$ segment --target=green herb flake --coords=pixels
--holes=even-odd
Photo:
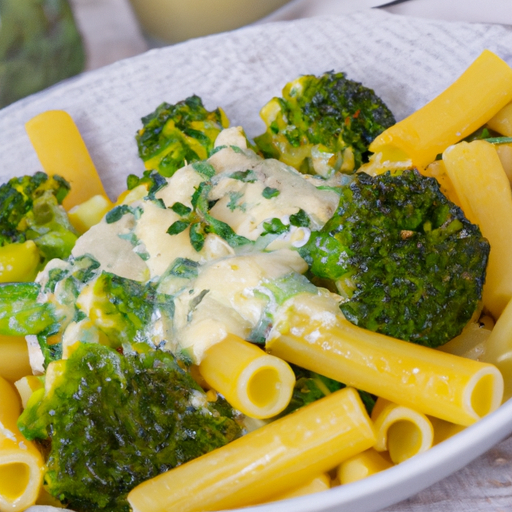
[[[194,162],[192,165],[193,169],[203,177],[209,180],[210,179],[216,174],[215,168],[210,164],[206,162],[202,161],[203,162]]]
[[[178,220],[179,221],[175,221],[167,230],[168,235],[176,235],[184,231],[190,224],[190,222]]]
[[[231,212],[238,208],[239,209],[243,211],[245,211],[245,206],[242,202],[242,204],[238,204],[238,201],[245,195],[241,192],[229,192],[229,195],[230,199],[227,205]]]
[[[114,223],[120,220],[124,215],[128,213],[132,213],[131,207],[123,204],[124,205],[119,205],[115,207],[110,211],[106,214],[105,219],[108,224]]]
[[[270,199],[276,197],[280,194],[280,191],[278,189],[270,187],[265,187],[265,188],[262,193],[262,196],[267,199]]]
[[[187,279],[192,279],[198,277],[198,271],[199,263],[189,259],[185,258],[177,258],[173,263],[168,272],[168,274],[177,277]]]
[[[170,207],[169,208],[176,213],[182,217],[188,215],[193,210],[180,202],[176,202]]]
[[[253,243],[248,239],[240,235],[236,234],[232,228],[227,224],[212,217],[208,214],[207,219],[209,227],[208,228],[208,232],[216,234],[225,240],[232,247],[237,247],[248,244]]]
[[[289,227],[282,222],[279,218],[272,218],[271,220],[263,223],[264,230],[261,236],[269,234],[275,234],[279,235],[288,231]]]
[[[307,214],[304,210],[300,209],[299,210],[296,214],[294,214],[290,215],[290,224],[296,227],[309,227],[310,223],[310,220]]]
[[[256,182],[258,178],[256,174],[253,170],[249,169],[245,171],[237,171],[229,175],[230,178],[241,181],[245,183],[252,183]]]
[[[195,223],[191,225],[190,232],[190,241],[192,246],[197,252],[201,251],[204,245],[205,241],[205,235],[203,226],[199,223]]]

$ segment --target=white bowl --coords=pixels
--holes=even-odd
[[[375,89],[399,119],[420,107],[447,86],[487,47],[512,64],[512,30],[501,26],[440,22],[398,17],[373,10],[342,17],[324,17],[258,26],[200,39],[150,52],[83,75],[12,105],[0,112],[0,181],[41,169],[24,131],[24,122],[47,109],[65,109],[75,119],[110,194],[114,199],[125,187],[126,176],[131,173],[142,174],[143,166],[137,155],[134,133],[140,128],[140,117],[147,114],[163,101],[176,102],[192,94],[200,95],[208,108],[223,107],[234,125],[243,125],[250,137],[263,132],[263,124],[258,116],[259,109],[290,80],[307,73],[319,74],[332,69],[346,72],[349,77]],[[368,512],[378,510],[414,494],[470,462],[512,432],[512,403],[508,402],[475,425],[427,452],[398,466],[363,481],[315,495],[256,508],[262,512],[336,512],[347,511]]]

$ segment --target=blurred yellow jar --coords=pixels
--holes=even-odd
[[[144,32],[154,44],[161,44],[174,43],[201,36],[231,30],[253,22],[264,17],[290,1],[291,0],[130,0]]]

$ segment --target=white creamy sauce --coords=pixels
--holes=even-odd
[[[72,256],[76,258],[84,255],[90,255],[100,263],[102,269],[120,276],[137,281],[146,281],[149,277],[149,271],[148,267],[141,257],[133,251],[133,247],[130,241],[119,235],[129,235],[135,224],[134,215],[126,214],[119,221],[109,224],[104,219],[98,224],[92,227],[83,235],[79,237],[72,251]]]
[[[240,128],[233,128],[222,131],[216,142],[218,150],[203,164],[212,175],[205,175],[204,168],[191,164],[177,171],[155,195],[153,199],[141,196],[140,190],[131,196],[136,200],[129,205],[132,210],[110,224],[103,220],[78,239],[72,254],[74,258],[88,254],[100,263],[100,269],[139,282],[157,281],[159,292],[174,296],[174,315],[172,319],[155,318],[152,327],[155,340],[167,339],[167,348],[173,351],[186,350],[195,362],[199,362],[206,349],[232,333],[245,339],[258,324],[273,298],[264,283],[295,273],[302,274],[307,270],[307,265],[294,248],[305,244],[312,229],[320,229],[334,214],[339,198],[335,192],[316,188],[322,181],[306,178],[291,167],[274,160],[264,160],[248,149],[246,140]],[[172,236],[167,231],[176,221],[206,222],[202,212],[193,212],[192,198],[201,183],[207,181],[211,186],[207,199],[215,203],[208,214],[231,227],[235,233],[255,242],[264,230],[264,223],[276,218],[289,228],[286,232],[272,238],[266,252],[260,252],[261,243],[253,252],[251,243],[234,248],[218,234],[206,234],[203,247],[198,253],[190,243],[190,227]],[[69,325],[64,337],[66,347],[75,339],[98,341],[98,334],[86,320]],[[192,277],[173,276],[168,272],[178,257],[197,262],[197,275]],[[90,282],[81,292],[77,304],[96,323],[102,316],[93,312],[97,298],[92,299]],[[290,225],[290,216],[296,214],[302,209],[309,217],[310,227]],[[176,213],[177,202],[190,209],[190,214]],[[334,306],[330,308],[322,304],[324,315],[330,315]]]
[[[198,260],[198,253],[194,250],[189,241],[189,228],[176,235],[170,236],[166,231],[172,224],[180,219],[179,215],[167,208],[162,208],[150,201],[144,201],[141,205],[143,212],[135,227],[134,232],[137,237],[144,245],[147,253],[149,257],[146,261],[151,277],[160,276],[165,272],[171,262],[178,257],[182,257],[194,260]]]
[[[176,310],[174,320],[174,329],[175,337],[181,347],[188,350],[194,361],[200,361],[205,350],[226,337],[230,333],[246,338],[259,321],[268,302],[268,297],[257,293],[265,281],[271,281],[287,275],[293,272],[302,273],[307,270],[307,265],[297,252],[286,249],[278,251],[235,256],[213,261],[200,267],[198,276],[189,287],[183,289],[175,300]]]
[[[334,191],[318,189],[294,169],[276,160],[264,160],[255,156],[238,155],[234,158],[234,149],[226,148],[218,152],[218,159],[222,156],[236,160],[237,168],[223,165],[215,168],[223,171],[213,179],[214,187],[210,195],[211,200],[218,200],[210,212],[214,217],[227,223],[239,234],[251,240],[255,240],[264,232],[263,223],[273,218],[283,219],[295,214],[301,209],[307,213],[311,221],[313,229],[319,229],[333,216],[340,198]],[[251,170],[255,179],[254,182],[238,180],[230,177],[236,170],[240,171]],[[272,197],[265,197],[264,190],[273,190],[276,194]]]

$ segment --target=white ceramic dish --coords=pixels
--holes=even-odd
[[[42,111],[50,109],[65,109],[72,115],[79,127],[108,190],[113,198],[124,189],[126,176],[130,173],[141,174],[143,167],[136,154],[134,135],[140,124],[140,117],[150,112],[163,101],[174,102],[194,93],[200,95],[209,109],[222,105],[233,124],[242,124],[250,136],[258,135],[264,127],[258,117],[259,108],[274,95],[278,94],[286,82],[304,73],[320,73],[332,69],[345,71],[349,77],[363,82],[377,91],[399,119],[418,108],[452,82],[484,48],[490,49],[512,64],[512,31],[504,27],[474,24],[457,24],[397,17],[378,11],[367,11],[343,17],[325,17],[258,26],[196,40],[148,53],[81,76],[14,104],[0,112],[0,180],[38,170],[39,166],[23,128],[25,122]],[[257,508],[262,512],[310,512],[375,511],[408,497],[465,465],[512,432],[512,401],[475,425],[426,453],[364,481],[316,495]]]

